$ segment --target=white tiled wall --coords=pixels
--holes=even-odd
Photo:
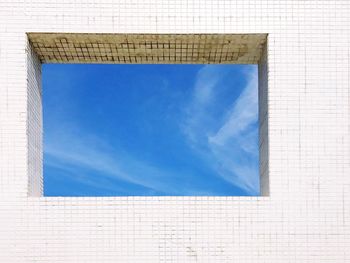
[[[27,120],[28,118],[27,127],[28,145],[27,149],[28,153],[28,165],[27,169],[28,181],[27,192],[28,190],[28,196],[42,196],[43,192],[43,129],[42,104],[41,69],[41,63],[37,56],[34,52],[29,42],[27,42],[26,50],[27,56],[27,108]]]
[[[350,262],[350,58],[350,4],[349,0],[337,1],[298,1],[264,0],[210,1],[200,0],[158,1],[142,0],[96,1],[0,0],[0,262],[269,262]],[[40,127],[40,83],[36,80],[41,71],[27,47],[26,32],[184,33],[268,33],[268,87],[269,197],[197,197],[55,198],[37,197],[42,191],[34,172],[40,173],[40,167],[30,166],[33,155],[40,153],[41,130],[35,127]]]

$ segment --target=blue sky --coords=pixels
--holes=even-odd
[[[152,195],[218,196],[259,195],[258,158],[258,110],[257,67],[252,65],[111,65],[89,64],[43,64],[43,79],[44,145],[44,196],[145,196]]]

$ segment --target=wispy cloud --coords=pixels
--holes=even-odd
[[[117,192],[121,194],[126,193],[125,189],[121,186],[117,185],[113,183],[114,181],[113,177],[107,176],[100,176],[97,178],[94,176],[87,176],[89,168],[85,169],[84,167],[73,165],[62,160],[54,156],[45,155],[45,166],[56,169],[56,171],[54,180],[64,182],[75,182],[82,186],[87,186],[94,191],[90,194],[93,195],[94,192],[98,191],[106,193],[110,193]],[[77,196],[82,195],[86,195],[86,189],[78,187],[71,194]],[[54,191],[59,192],[60,188],[55,187]],[[45,191],[52,192],[49,190],[45,189]]]
[[[166,178],[172,178],[176,180],[177,175],[172,172],[152,166],[152,165],[130,157],[127,153],[122,150],[110,147],[107,142],[98,137],[86,134],[78,136],[71,130],[66,128],[56,133],[50,134],[48,141],[46,142],[44,151],[48,161],[44,162],[48,165],[65,170],[71,174],[80,170],[80,175],[82,173],[79,167],[88,170],[95,171],[97,176],[105,176],[113,179],[113,178],[148,188],[150,191],[165,192],[172,194],[180,194],[181,189],[176,189],[167,183]],[[81,176],[74,178],[85,181],[89,176]]]
[[[231,105],[225,113],[223,118],[217,118],[212,112],[213,106],[220,101],[218,92],[222,87],[220,82],[228,73],[219,69],[219,68],[204,66],[197,75],[196,82],[192,99],[187,109],[186,119],[183,126],[183,129],[189,140],[193,148],[197,150],[223,179],[243,189],[251,194],[257,194],[259,191],[259,186],[256,178],[258,171],[258,147],[257,142],[258,130],[257,125],[258,115],[257,72],[252,68],[244,73],[247,83],[240,95]]]
[[[210,142],[221,145],[225,143],[233,137],[237,137],[238,135],[242,135],[251,125],[257,122],[258,118],[258,99],[257,78],[256,74],[250,72],[245,74],[247,78],[250,79],[248,83],[237,100],[233,103],[232,107],[229,111],[223,125],[222,126],[215,135],[209,138]]]

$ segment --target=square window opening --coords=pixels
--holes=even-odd
[[[29,141],[29,167],[28,194],[32,196],[79,196],[268,196],[267,65],[266,42],[267,36],[263,34],[231,35],[148,35],[28,33],[28,91],[30,96],[28,121]]]

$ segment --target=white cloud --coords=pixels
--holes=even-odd
[[[227,118],[222,126],[214,136],[209,137],[209,141],[212,143],[223,145],[230,139],[237,136],[241,135],[254,123],[258,120],[258,89],[257,76],[250,72],[247,76],[250,79],[247,85],[242,92],[238,99],[234,102],[232,107],[229,111]]]
[[[220,82],[226,75],[227,72],[223,72],[211,68],[203,67],[203,69],[198,73],[194,90],[193,99],[187,109],[187,117],[183,127],[184,132],[188,137],[192,147],[199,152],[222,178],[252,194],[256,194],[260,191],[256,176],[258,169],[257,165],[258,159],[257,131],[256,123],[258,119],[258,105],[257,72],[253,68],[245,72],[245,78],[249,80],[237,100],[232,103],[225,115],[222,119],[215,119],[212,114],[210,104],[218,102],[216,90],[221,87]],[[212,127],[218,127],[215,131]]]
[[[210,65],[206,65],[201,68],[197,74],[196,81],[194,89],[194,102],[197,104],[203,104],[203,105],[207,103],[211,100],[213,94],[213,90],[218,83],[225,71],[221,70],[221,71],[216,67],[214,67]]]
[[[116,151],[116,149],[109,147],[108,143],[95,136],[78,136],[68,129],[65,129],[56,134],[50,134],[49,139],[45,144],[45,154],[50,160],[46,165],[54,166],[67,171],[70,174],[74,174],[74,171],[79,171],[78,167],[91,170],[98,172],[95,176],[101,176],[101,174],[110,178],[114,178],[145,187],[155,191],[166,192],[170,194],[180,194],[179,190],[172,187],[167,183],[166,178],[176,178],[176,174],[169,171],[163,170],[155,167],[150,164],[134,159],[121,150]],[[87,177],[81,176],[82,181]]]
[[[185,111],[186,111],[186,115],[185,119],[181,128],[190,141],[198,145],[200,141],[204,139],[208,132],[209,134],[211,130],[207,127],[212,127],[216,120],[212,118],[210,113],[212,105],[214,101],[213,100],[216,96],[217,87],[219,83],[229,72],[226,67],[215,66],[211,65],[206,65],[201,68],[197,74],[193,92],[193,97]]]

